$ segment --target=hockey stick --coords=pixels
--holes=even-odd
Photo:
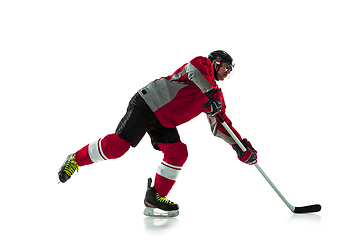
[[[257,169],[262,175],[274,190],[282,200],[293,213],[308,213],[317,212],[321,210],[321,205],[318,204],[300,207],[296,207],[290,204],[281,193],[266,174],[265,173],[257,163],[255,164],[254,164]],[[247,150],[240,141],[231,129],[220,115],[216,115],[216,116],[223,126],[242,150],[242,151],[246,151]]]

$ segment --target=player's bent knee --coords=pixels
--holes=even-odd
[[[164,160],[169,163],[178,166],[182,166],[185,162],[187,160],[188,154],[187,148],[186,144],[185,144],[181,142],[177,142],[173,143],[159,143],[157,144],[162,152],[164,153]]]

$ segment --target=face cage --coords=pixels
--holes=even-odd
[[[230,79],[233,74],[234,71],[232,70],[227,76],[225,79],[226,80]]]
[[[234,71],[234,69],[235,63],[233,66],[230,64],[226,62],[221,62],[217,61],[217,63],[216,61],[217,67],[221,67],[223,63],[224,64],[228,65],[227,67],[225,66],[226,69],[229,69],[230,67],[230,72],[224,80],[230,79]]]

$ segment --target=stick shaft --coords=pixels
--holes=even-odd
[[[294,212],[295,207],[290,204],[281,193],[273,183],[270,179],[261,168],[257,163],[255,164],[254,164],[257,169],[262,175],[265,179],[278,195],[291,211]],[[223,126],[238,145],[243,151],[246,151],[246,149],[243,145],[238,138],[227,124],[219,114],[216,116]]]
[[[253,165],[255,165],[255,166],[265,179],[270,185],[282,200],[293,213],[295,208],[295,207],[288,202],[282,194],[273,183],[270,179],[261,168],[257,163]]]
[[[222,117],[218,114],[217,116],[216,114],[217,119],[220,121],[223,126],[227,131],[236,143],[241,149],[241,150],[245,152],[247,150],[243,145],[238,138],[227,124]]]

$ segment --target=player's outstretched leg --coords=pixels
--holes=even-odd
[[[115,159],[120,157],[128,151],[130,147],[131,143],[121,138],[115,134],[110,134],[102,138],[101,138],[87,145],[75,153],[68,156],[58,172],[60,182],[65,183],[73,174],[79,167],[103,161],[110,159]]]
[[[151,186],[152,179],[150,178],[149,177],[148,182],[147,191],[145,196],[144,203],[146,207],[143,213],[147,216],[169,217],[175,217],[179,215],[179,208],[178,204],[172,202],[164,197],[161,196],[155,188]]]

